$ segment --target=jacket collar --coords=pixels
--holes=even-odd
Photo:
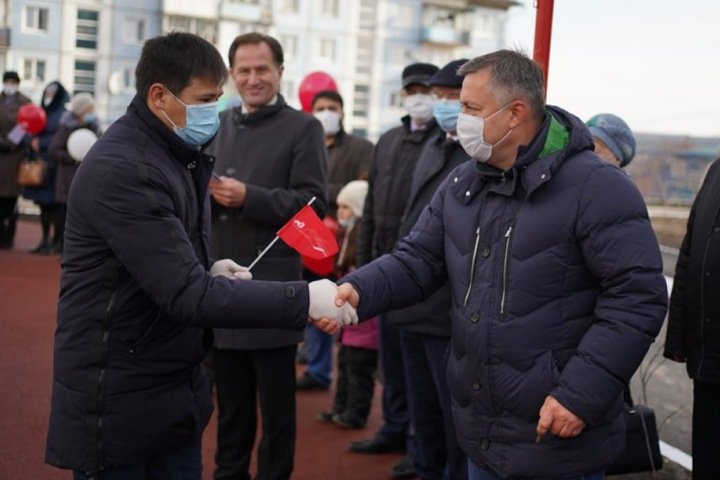
[[[267,117],[271,116],[286,108],[290,108],[286,103],[283,97],[278,92],[277,97],[277,101],[273,104],[267,104],[262,106],[253,112],[249,113],[243,113],[241,107],[235,107],[232,111],[233,121],[239,125],[244,125],[256,123]]]

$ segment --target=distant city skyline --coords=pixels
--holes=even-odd
[[[715,0],[695,0],[688,2],[665,0],[555,0],[549,68],[548,103],[561,106],[585,120],[596,113],[611,112],[623,117],[635,132],[720,137],[720,51],[715,24],[720,16],[720,3]],[[524,5],[510,9],[506,41],[508,48],[520,48],[532,56],[536,11],[533,0],[518,0]]]

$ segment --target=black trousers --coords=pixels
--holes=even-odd
[[[378,351],[374,350],[341,345],[339,349],[337,358],[338,366],[338,376],[336,386],[336,392],[333,407],[333,411],[339,414],[345,413],[345,415],[363,422],[367,421],[371,408],[375,383],[375,374],[378,363]]]
[[[18,215],[17,210],[17,197],[0,197],[0,248],[8,249],[13,247],[17,220]]]
[[[296,345],[273,349],[255,350],[234,350],[214,349],[214,370],[218,407],[218,426],[215,480],[251,480],[249,469],[257,429],[258,403],[260,411],[262,430],[257,457],[258,470],[256,480],[285,480],[290,478],[293,469],[296,433],[295,377]]]
[[[693,468],[692,475],[693,480],[706,480],[717,479],[720,474],[720,384],[711,384],[694,381],[692,447]]]

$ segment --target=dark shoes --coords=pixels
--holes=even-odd
[[[413,458],[411,455],[407,455],[392,467],[391,472],[391,478],[394,480],[412,479],[417,478],[417,474],[413,462]]]
[[[321,422],[332,423],[333,421],[333,417],[337,414],[333,411],[325,411],[318,414],[318,420],[323,421]]]
[[[325,391],[329,389],[329,385],[324,385],[317,381],[312,376],[306,373],[304,375],[296,380],[296,390],[304,390],[308,391],[312,390],[321,391]]]
[[[405,438],[396,439],[377,434],[373,437],[369,439],[350,443],[349,449],[351,452],[375,454],[378,453],[405,453],[407,449],[406,441]]]
[[[337,414],[332,417],[332,422],[341,427],[347,429],[360,429],[365,427],[366,421],[361,418],[350,413],[346,411],[340,414]]]
[[[333,423],[345,429],[360,429],[365,427],[366,421],[359,417],[348,412],[344,412],[339,414],[334,411],[325,411],[318,414],[318,420],[328,423]]]

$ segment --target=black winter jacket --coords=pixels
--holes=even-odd
[[[418,159],[425,143],[440,131],[434,119],[423,130],[411,131],[409,115],[402,118],[403,124],[384,133],[377,142],[369,176],[368,192],[365,201],[358,247],[358,265],[362,265],[384,254],[392,251],[397,241],[401,219],[408,201],[412,176]]]
[[[664,355],[669,358],[682,357],[687,359],[687,370],[690,377],[700,382],[720,384],[720,221],[720,160],[716,160],[711,166],[692,206],[685,235],[677,262],[670,304],[668,324]]]
[[[216,258],[231,258],[242,265],[249,265],[274,238],[278,230],[313,197],[317,197],[313,205],[321,218],[326,210],[327,168],[327,151],[324,144],[324,135],[320,122],[312,116],[293,109],[278,95],[277,104],[264,106],[251,114],[242,114],[240,107],[225,111],[220,114],[220,130],[208,149],[209,153],[216,156],[215,173],[245,182],[247,190],[245,202],[242,207],[225,207],[213,201],[212,209],[211,257]],[[293,345],[302,340],[303,332],[262,328],[253,330],[216,329],[215,334],[215,346],[222,349],[258,349],[275,348]],[[300,254],[279,240],[253,268],[253,278],[267,280],[299,280],[301,276]]]
[[[438,187],[457,166],[471,159],[458,142],[447,139],[447,134],[440,130],[432,140],[426,143],[413,174],[408,202],[399,228],[399,237],[403,238],[409,233],[432,198]],[[404,309],[387,312],[385,317],[395,325],[408,331],[430,335],[449,337],[451,332],[451,324],[449,316],[451,303],[450,286],[446,283],[426,300]]]
[[[451,287],[452,336],[447,368],[454,420],[460,446],[477,465],[486,465],[503,477],[560,477],[577,475],[605,469],[625,448],[625,432],[622,413],[622,392],[660,328],[667,309],[667,294],[660,253],[642,197],[624,172],[593,154],[590,133],[579,119],[558,108],[549,107],[544,124],[529,145],[520,148],[515,166],[506,173],[465,161],[443,183],[409,235],[402,240],[396,251],[345,277],[360,293],[359,317],[364,318],[425,299],[448,279]],[[579,436],[567,439],[548,434],[536,445],[536,428],[542,403],[550,394],[588,424]]]
[[[92,472],[140,463],[148,458],[174,450],[201,434],[211,414],[210,390],[201,363],[209,346],[202,327],[279,327],[301,330],[306,324],[308,305],[307,285],[303,282],[234,281],[224,277],[212,277],[208,272],[209,201],[207,191],[213,159],[187,145],[152,114],[141,98],[135,97],[124,116],[114,123],[87,154],[73,181],[69,197],[54,349],[54,369],[46,461],[55,466]]]

